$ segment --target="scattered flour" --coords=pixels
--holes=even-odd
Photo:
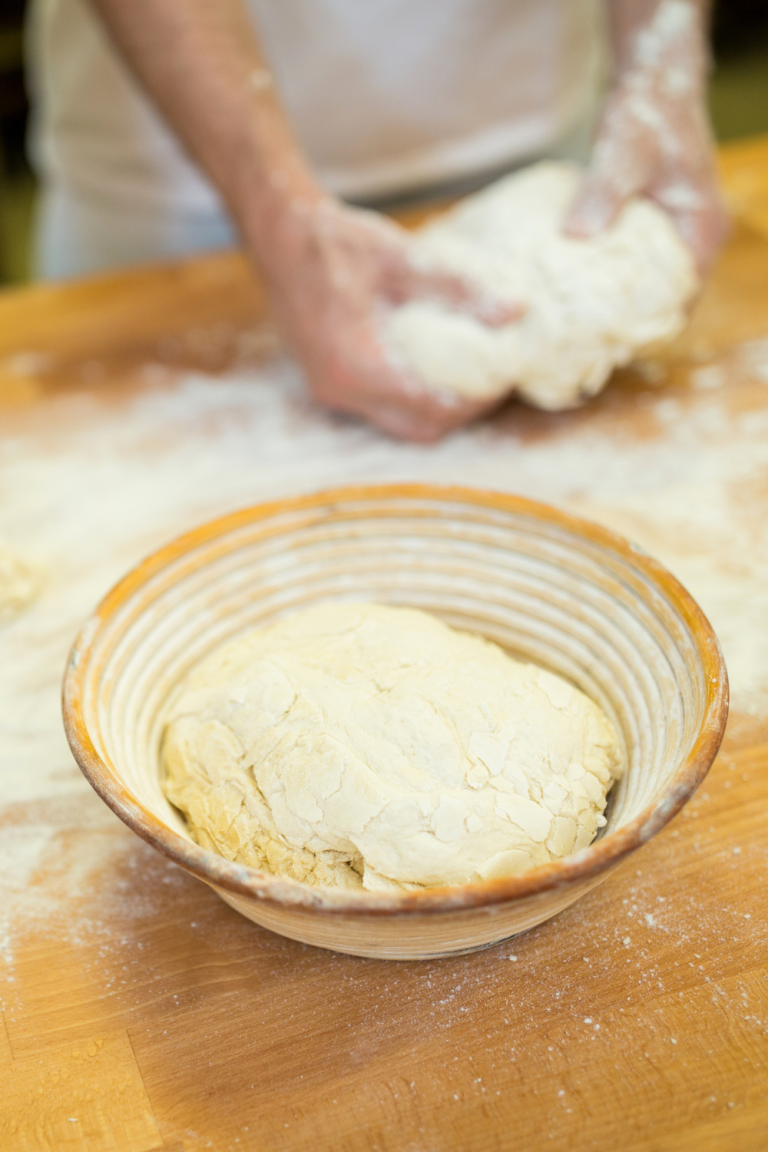
[[[41,573],[31,564],[14,551],[0,543],[0,624],[22,612],[35,598],[39,592],[42,580]]]
[[[768,384],[768,338],[764,338],[745,342],[739,350],[739,358],[746,369],[754,375],[760,382]]]
[[[543,163],[507,177],[466,200],[417,234],[423,260],[466,275],[495,294],[521,301],[528,307],[522,319],[495,329],[432,300],[410,301],[390,314],[384,334],[392,355],[432,388],[474,398],[495,398],[513,390],[537,407],[556,410],[571,407],[601,390],[614,368],[627,363],[644,347],[676,336],[685,324],[687,307],[698,286],[692,258],[665,213],[645,199],[632,200],[613,227],[589,240],[572,239],[562,234],[562,221],[582,177],[576,165]]]

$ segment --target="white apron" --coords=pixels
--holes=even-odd
[[[602,67],[600,0],[353,0],[246,0],[296,132],[322,183],[345,198],[374,200],[502,169],[552,151],[580,129],[593,108]],[[88,0],[33,0],[29,32],[29,69],[34,111],[30,153],[44,185],[38,231],[38,263],[42,275],[62,276],[229,243],[233,237],[217,193],[186,155],[122,60]]]

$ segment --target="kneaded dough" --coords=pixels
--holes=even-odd
[[[0,543],[0,623],[7,621],[23,611],[38,595],[42,582],[41,572],[14,551]]]
[[[687,306],[699,286],[692,257],[665,213],[645,198],[631,201],[612,228],[589,241],[564,237],[560,227],[583,174],[576,164],[541,163],[501,179],[418,232],[418,249],[425,264],[463,273],[497,296],[516,299],[528,306],[520,321],[494,329],[428,298],[408,303],[391,312],[384,325],[384,341],[394,361],[405,366],[431,388],[473,399],[492,399],[514,391],[537,407],[554,410],[572,407],[601,390],[614,368],[628,363],[643,347],[675,337],[685,325]]]
[[[170,712],[162,746],[163,787],[167,798],[185,814],[196,841],[232,860],[313,885],[376,889],[448,885],[504,876],[556,859],[588,845],[601,823],[608,790],[621,771],[621,757],[610,722],[591,700],[559,677],[509,657],[500,647],[473,634],[457,631],[422,611],[365,604],[327,604],[301,612],[218,650],[190,674]]]

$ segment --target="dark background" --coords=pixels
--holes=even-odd
[[[24,155],[24,141],[28,111],[23,73],[23,27],[26,0],[1,0],[0,25],[0,284],[26,281],[29,275],[29,241],[35,194],[35,184]],[[719,0],[713,8],[713,44],[714,66],[710,87],[710,107],[716,135],[721,141],[768,131],[768,3],[764,0]]]

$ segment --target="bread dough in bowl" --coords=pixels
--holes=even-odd
[[[170,709],[162,746],[162,781],[166,797],[184,813],[197,843],[233,860],[317,886],[375,889],[433,887],[503,877],[558,858],[588,845],[602,822],[607,793],[623,765],[613,728],[597,705],[566,681],[533,665],[514,660],[496,645],[476,635],[457,631],[423,611],[368,604],[330,603],[302,611],[219,649],[192,671]]]

